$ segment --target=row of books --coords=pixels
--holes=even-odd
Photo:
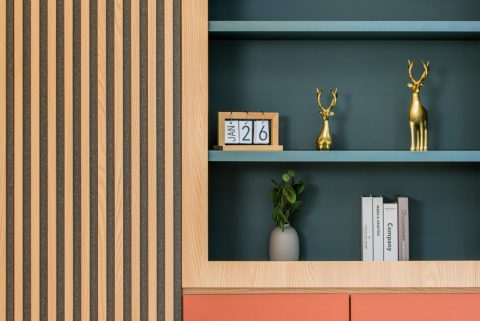
[[[387,201],[381,196],[362,196],[362,261],[409,261],[409,214],[408,197],[401,196],[397,197],[395,201]]]

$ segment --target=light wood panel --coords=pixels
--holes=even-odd
[[[123,0],[114,0],[114,62],[115,60],[114,72],[114,155],[115,164],[114,169],[115,207],[114,211],[115,215],[115,249],[114,253],[115,261],[115,321],[123,321]]]
[[[6,73],[6,65],[7,67],[6,52],[6,0],[0,0],[0,258],[2,258],[2,262],[0,262],[0,302],[6,303],[6,234],[6,130]],[[6,319],[6,304],[0,304],[0,319]]]
[[[156,155],[157,151],[156,144],[156,110],[157,106],[156,77],[156,0],[148,0],[148,319],[151,321],[157,320],[157,172],[156,174],[157,159]]]
[[[65,320],[73,320],[73,306],[74,302],[73,291],[73,203],[73,113],[73,0],[64,0],[64,105],[64,150],[65,154],[64,159],[64,204],[65,208],[64,213],[64,312]]]
[[[164,135],[165,139],[164,144],[165,152],[164,169],[165,213],[165,241],[164,266],[165,272],[164,279],[165,283],[164,290],[165,296],[164,301],[165,307],[164,312],[165,320],[174,320],[174,239],[173,235],[174,231],[174,224],[173,191],[174,187],[173,180],[173,174],[174,170],[173,165],[173,0],[164,0],[164,7],[164,84],[164,125],[165,131]]]
[[[97,129],[97,138],[98,172],[97,170],[98,180],[97,190],[98,192],[98,229],[97,234],[98,256],[97,266],[98,312],[98,321],[106,321],[107,301],[107,260],[106,219],[106,199],[107,191],[106,182],[107,184],[106,171],[107,167],[106,162],[106,0],[97,0],[97,17],[98,21],[97,26],[97,80],[98,84]]]
[[[31,170],[31,180],[30,184],[31,192],[31,239],[30,248],[31,254],[30,267],[31,283],[30,287],[31,293],[31,317],[34,321],[40,314],[40,0],[31,0],[31,24],[30,28],[31,34],[31,113]]]
[[[391,262],[361,262],[357,261],[333,262],[316,262],[312,261],[300,262],[234,262],[213,261],[203,263],[201,267],[188,266],[184,271],[184,288],[317,288],[418,288],[422,287],[431,288],[480,288],[480,262],[476,261],[413,261]],[[196,279],[191,276],[202,275]]]
[[[81,100],[81,214],[81,276],[81,319],[85,321],[90,320],[90,169],[90,145],[89,147],[90,125],[89,119],[90,109],[89,101],[90,97],[90,88],[89,79],[90,75],[89,52],[89,0],[82,0],[81,3],[81,95],[80,102]]]
[[[212,271],[207,265],[208,261],[208,142],[207,134],[208,130],[208,0],[183,0],[182,5],[182,63],[182,97],[182,137],[192,139],[182,139],[182,284],[186,287],[196,287],[204,283]],[[218,274],[218,278],[222,279],[222,274]]]
[[[413,293],[422,294],[449,293],[453,294],[458,293],[480,293],[480,288],[462,288],[424,287],[410,288],[404,287],[368,288],[337,288],[333,287],[319,288],[311,288],[294,287],[290,288],[187,288],[183,289],[183,295],[203,294],[207,295],[214,294],[240,294],[244,295],[253,294],[303,294],[316,293],[333,294],[337,293],[352,294],[376,293],[379,294],[394,294]]]
[[[14,272],[14,320],[18,321],[23,319],[23,183],[23,87],[23,5],[22,1],[15,1],[14,6],[14,106],[14,201]]]
[[[131,193],[131,273],[131,306],[132,320],[140,320],[140,222],[140,8],[139,1],[131,1]]]
[[[47,152],[48,168],[48,246],[48,320],[55,321],[57,314],[57,285],[56,283],[57,271],[56,267],[57,263],[57,251],[56,247],[57,241],[56,221],[57,217],[56,208],[56,196],[57,192],[56,179],[56,0],[48,0],[48,55],[47,59],[48,85],[48,101],[47,105],[48,115],[48,148]]]

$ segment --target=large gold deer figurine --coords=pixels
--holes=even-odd
[[[329,125],[329,117],[335,114],[330,110],[336,105],[337,99],[337,89],[330,89],[331,94],[332,96],[332,100],[329,106],[326,108],[323,107],[320,100],[323,89],[317,89],[317,103],[320,110],[319,114],[323,117],[323,127],[321,132],[316,141],[316,146],[317,150],[330,150],[332,146],[332,139],[330,130]]]
[[[428,122],[427,111],[420,101],[419,91],[423,86],[423,82],[427,79],[429,71],[429,61],[426,62],[422,61],[424,70],[419,80],[415,80],[412,74],[412,70],[414,65],[414,60],[408,60],[408,68],[409,76],[412,82],[407,84],[408,87],[412,89],[413,92],[409,115],[409,119],[411,135],[411,144],[410,151],[427,151],[428,145]]]

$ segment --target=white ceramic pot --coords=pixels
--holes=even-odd
[[[299,240],[298,235],[295,229],[288,224],[285,224],[283,232],[278,226],[272,231],[270,236],[269,255],[271,261],[294,261],[299,260]]]

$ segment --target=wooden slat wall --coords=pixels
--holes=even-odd
[[[0,320],[181,320],[180,301],[175,299],[175,270],[180,268],[174,259],[174,75],[174,0],[0,0]]]

